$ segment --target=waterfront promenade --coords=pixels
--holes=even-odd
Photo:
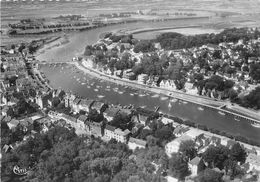
[[[170,90],[164,88],[148,86],[144,84],[138,83],[138,82],[125,79],[114,76],[108,75],[104,73],[100,72],[85,65],[80,62],[70,62],[70,64],[74,64],[77,68],[85,73],[97,78],[98,78],[111,82],[122,85],[144,90],[149,92],[153,92],[159,94],[165,95],[169,97],[178,99],[192,103],[199,105],[222,112],[233,115],[239,118],[243,118],[247,120],[251,123],[260,123],[260,121],[257,112],[254,116],[253,114],[249,112],[248,113],[244,112],[240,114],[237,113],[237,109],[236,112],[232,112],[232,108],[229,108],[229,110],[222,109],[223,106],[228,105],[228,102],[214,100],[214,99],[203,96],[196,96],[184,93],[180,91],[176,91]]]

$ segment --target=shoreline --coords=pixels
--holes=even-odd
[[[214,101],[210,98],[202,97],[195,96],[181,92],[168,90],[163,88],[157,88],[143,84],[133,81],[115,77],[116,76],[111,76],[93,69],[85,66],[81,63],[77,62],[73,62],[69,63],[72,64],[82,71],[86,74],[88,74],[99,79],[101,79],[118,84],[126,86],[129,86],[138,89],[140,89],[151,92],[164,95],[168,97],[173,98],[179,99],[191,103],[206,107],[210,109],[213,109],[219,112],[224,112],[224,113],[233,115],[239,118],[243,118],[248,120],[251,124],[254,123],[260,123],[260,119],[259,121],[257,117],[258,116],[252,117],[252,113],[244,113],[239,112],[239,114],[237,113],[232,112],[232,108],[228,108],[229,110],[222,109],[221,106],[225,106],[230,104],[229,103],[222,101]],[[214,105],[213,103],[209,102],[214,102]]]

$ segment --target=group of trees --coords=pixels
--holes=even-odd
[[[37,110],[37,109],[24,99],[22,99],[18,101],[17,104],[9,108],[7,112],[7,115],[13,118],[15,117],[15,118],[31,114],[36,112]]]
[[[255,108],[253,109],[259,110],[260,108],[260,86],[258,86],[247,95],[236,100],[236,102],[244,107]]]
[[[197,87],[200,95],[202,94],[202,92],[203,88],[206,92],[204,94],[206,95],[212,92],[214,98],[220,97],[221,99],[226,98],[228,98],[233,99],[237,97],[237,93],[233,90],[233,85],[234,87],[235,82],[231,80],[226,80],[222,77],[217,75],[214,75],[207,79],[204,79],[204,78],[203,74],[197,73],[198,74],[194,74],[193,79],[194,86]],[[211,91],[215,91],[213,92]]]
[[[147,128],[143,128],[138,132],[133,135],[133,137],[140,138],[138,139],[146,140],[149,146],[153,146],[157,145],[163,147],[164,147],[166,143],[174,139],[175,137],[173,133],[174,129],[175,128],[171,125],[164,125],[162,122],[155,119],[150,120],[147,126],[148,126]]]
[[[161,175],[161,168],[156,173],[156,169],[152,162],[157,162],[166,167],[168,159],[164,152],[163,148],[155,146],[151,148],[137,150],[134,154],[128,149],[127,145],[121,143],[117,143],[113,140],[107,143],[104,142],[98,139],[92,139],[85,137],[78,137],[73,130],[69,130],[62,127],[54,127],[44,134],[36,134],[34,138],[30,138],[23,144],[19,146],[10,152],[2,154],[2,158],[1,177],[2,181],[14,181],[13,168],[16,164],[21,168],[29,170],[29,172],[26,176],[22,177],[26,181],[32,180],[37,181],[88,181],[99,181],[105,182],[112,181],[116,182],[137,181],[164,181]]]
[[[112,121],[109,123],[110,125],[115,127],[118,128],[122,129],[123,130],[127,130],[125,129],[131,130],[134,125],[134,124],[131,120],[132,115],[129,115],[125,113],[117,113],[114,117]]]
[[[222,42],[236,42],[241,39],[246,40],[248,40],[254,38],[259,38],[260,34],[259,30],[256,29],[255,31],[251,32],[249,32],[247,28],[233,28],[231,29],[226,29],[223,31],[217,34],[211,33],[213,34],[205,34],[190,36],[186,36],[178,33],[170,32],[161,34],[157,37],[155,41],[160,43],[162,47],[162,48],[170,50],[175,49],[179,49],[195,47],[200,46],[211,43],[212,44],[218,44]]]
[[[246,172],[238,165],[238,161],[241,165],[245,162],[247,155],[244,148],[238,143],[235,143],[230,149],[226,147],[221,145],[219,146],[211,146],[204,152],[202,156],[203,160],[207,163],[208,167],[212,169],[216,167],[220,169],[220,170],[224,169],[226,174],[228,174],[233,178],[239,176],[241,177]]]
[[[133,50],[135,53],[139,53],[140,52],[145,53],[155,51],[154,43],[150,40],[139,40],[135,45]]]

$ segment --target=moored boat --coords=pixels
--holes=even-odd
[[[254,127],[259,128],[260,128],[260,123],[252,123],[251,125]]]
[[[198,110],[203,111],[205,109],[202,107],[198,107]]]
[[[225,113],[221,111],[218,111],[219,114],[224,115],[225,115]]]

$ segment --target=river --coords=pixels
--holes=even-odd
[[[209,127],[235,135],[241,135],[255,141],[260,141],[260,129],[252,127],[246,120],[240,119],[240,121],[236,121],[233,116],[220,114],[216,111],[205,108],[202,109],[197,105],[190,103],[184,103],[180,101],[176,101],[174,102],[170,101],[168,97],[158,95],[151,93],[144,93],[143,91],[139,91],[110,83],[105,82],[76,71],[73,67],[64,65],[55,67],[46,65],[42,65],[40,69],[50,81],[50,85],[55,88],[59,88],[76,93],[81,96],[94,99],[98,99],[109,102],[109,103],[126,105],[133,104],[136,106],[141,106],[150,109],[155,109],[155,107],[160,106],[160,110],[165,113],[173,115],[196,122],[197,123],[205,125]],[[72,33],[70,36],[70,42],[61,46],[50,49],[37,56],[37,59],[50,62],[55,61],[67,61],[72,59],[76,55],[81,55],[86,45],[95,43],[101,33],[114,30],[143,27],[146,28],[152,28],[158,26],[163,26],[163,24],[167,24],[167,26],[176,25],[176,22],[142,23],[124,24],[100,28],[88,31],[76,33]],[[185,25],[192,22],[177,22],[183,25]]]

